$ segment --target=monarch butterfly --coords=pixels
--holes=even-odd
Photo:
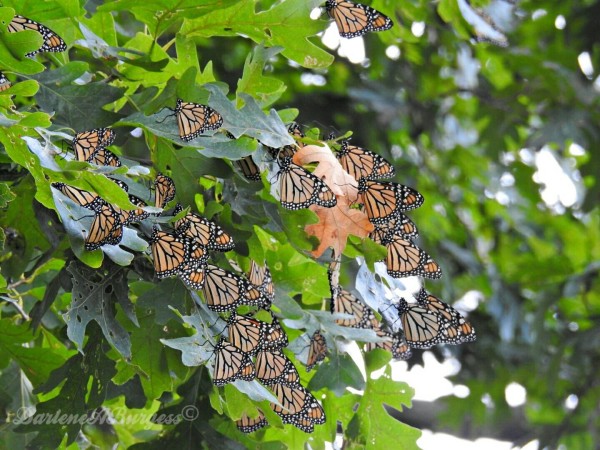
[[[439,314],[443,319],[442,326],[440,333],[444,343],[453,344],[458,344],[464,342],[471,342],[476,340],[476,335],[475,330],[467,320],[454,308],[436,297],[430,294],[422,287],[417,296],[417,304],[427,309],[432,312]]]
[[[310,372],[314,366],[324,360],[327,354],[328,350],[326,341],[324,336],[320,332],[319,330],[316,330],[313,335],[310,342],[309,346],[309,350],[306,367],[307,372]]]
[[[239,168],[246,179],[253,181],[261,181],[261,174],[260,169],[254,161],[250,155],[248,155],[239,160],[236,160],[235,163]]]
[[[255,353],[262,342],[266,323],[255,319],[247,315],[246,316],[232,313],[227,322],[228,338],[233,345],[245,353]]]
[[[313,204],[329,208],[337,205],[337,200],[334,194],[331,190],[322,180],[303,168],[293,163],[291,157],[284,157],[280,162],[280,201],[282,206],[287,209],[296,210],[306,208]]]
[[[230,272],[215,266],[210,265],[206,268],[205,281],[203,288],[203,293],[208,307],[213,310],[219,312],[223,312],[233,310],[241,304],[262,307],[270,306],[270,301],[255,287],[248,281]]]
[[[268,386],[277,383],[281,383],[290,384],[298,382],[299,376],[297,370],[291,361],[280,351],[272,351],[260,350],[256,356],[256,377],[264,384]]]
[[[92,130],[77,133],[71,144],[75,154],[77,161],[84,161],[98,165],[120,167],[121,163],[116,155],[105,148],[113,143],[115,138],[115,134],[113,130],[109,128],[97,128]]]
[[[149,213],[141,209],[147,205],[143,200],[136,196],[129,194],[128,196],[131,203],[139,207],[138,209],[132,210],[122,210],[119,208],[112,206],[119,214],[120,219],[121,223],[125,226],[131,223],[138,222],[145,219],[149,217]],[[115,178],[107,177],[114,182],[126,192],[129,190],[128,185],[122,181]]]
[[[40,48],[32,52],[27,53],[26,56],[29,57],[41,52],[61,52],[66,50],[67,46],[63,39],[54,32],[45,26],[39,23],[25,17],[16,14],[8,26],[8,32],[13,33],[28,30],[38,31],[41,34],[44,41]]]
[[[368,6],[362,4],[358,4],[345,0],[327,0],[326,5],[326,9],[329,16],[335,20],[340,36],[347,38],[352,38],[364,35],[366,32],[389,30],[393,25],[392,20],[380,12]]]
[[[255,418],[251,418],[245,413],[243,413],[241,418],[235,422],[237,427],[241,432],[246,433],[251,433],[260,429],[268,425],[268,423],[260,409],[258,409],[258,416]]]
[[[394,167],[382,157],[369,150],[356,146],[350,145],[348,141],[344,140],[340,149],[336,154],[336,156],[345,171],[358,181],[363,177],[371,179],[380,178],[390,178],[394,176]]]
[[[195,290],[202,289],[205,283],[205,278],[206,262],[208,259],[208,254],[203,257],[195,260],[191,259],[182,264],[179,269],[179,277],[187,286]]]
[[[175,198],[176,190],[174,181],[169,177],[159,173],[156,178],[154,182],[155,192],[155,206],[158,208],[164,208],[169,202]]]
[[[296,152],[298,148],[302,148],[305,144],[299,141],[294,144],[285,146],[281,148],[276,148],[265,146],[271,157],[275,159],[279,159],[287,157],[292,157]],[[297,123],[291,123],[288,128],[288,133],[292,135],[295,139],[299,139],[305,137],[305,136],[300,127]]]
[[[123,225],[127,225],[135,222],[139,222],[148,218],[150,214],[141,208],[148,206],[143,200],[136,196],[129,194],[129,201],[140,208],[134,210],[128,211],[124,211],[125,215],[122,219]]]
[[[150,239],[155,271],[156,275],[160,278],[172,276],[178,274],[182,265],[190,262],[190,244],[187,239],[165,232],[159,231],[157,227],[153,227],[152,235]]]
[[[246,354],[239,351],[239,349],[224,340],[222,337],[215,348],[216,355],[213,373],[213,383],[217,386],[221,386],[239,379],[250,381],[254,379],[255,370],[254,365],[250,357]]]
[[[88,234],[86,237],[84,246],[86,250],[93,251],[106,244],[115,245],[121,241],[123,233],[123,226],[119,219],[119,213],[110,205],[106,203],[96,213]]]
[[[381,329],[381,323],[376,327],[375,331],[378,337],[386,338],[386,341],[378,342],[373,342],[367,343],[365,349],[368,351],[378,348],[391,352],[394,359],[401,360],[409,360],[412,356],[412,351],[406,340],[402,331],[398,333],[393,334]]]
[[[400,236],[406,239],[418,237],[418,231],[415,224],[409,217],[402,213],[398,213],[396,218],[391,219],[388,223],[381,225],[375,226],[375,229],[368,236],[375,242],[380,244],[387,237],[394,235]]]
[[[0,71],[0,92],[4,91],[10,88],[12,84],[11,83],[5,75],[5,74]]]
[[[370,329],[378,322],[373,312],[370,308],[349,292],[343,289],[341,289],[336,295],[332,296],[331,303],[331,313],[341,313],[350,314],[354,317],[350,319],[335,319],[335,323],[342,326],[357,328],[365,328]]]
[[[52,186],[74,202],[81,206],[99,213],[107,203],[101,198],[97,194],[64,184],[60,182],[56,182],[51,184]]]
[[[189,142],[208,130],[215,130],[221,127],[223,123],[223,118],[217,111],[207,105],[198,104],[189,102],[185,102],[177,98],[176,107],[173,111],[176,116],[178,124],[179,135],[182,140]]]
[[[436,344],[441,343],[442,339],[441,334],[443,321],[440,315],[418,304],[408,304],[404,298],[401,298],[399,302],[396,306],[400,317],[405,338],[410,347],[419,348],[429,348]]]
[[[288,339],[287,335],[281,326],[277,318],[271,314],[272,319],[271,323],[265,323],[263,333],[263,338],[259,348],[271,351],[280,349],[288,345]]]
[[[376,182],[363,177],[359,180],[358,189],[360,202],[364,205],[366,214],[371,222],[376,225],[381,225],[386,223],[393,219],[398,217],[398,213],[416,208],[422,205],[424,198],[420,193],[409,187],[397,183],[387,182]]]
[[[193,213],[188,213],[181,219],[175,222],[175,228],[178,233],[198,242],[200,244],[211,250],[226,251],[232,250],[235,245],[233,239],[216,224],[209,220]],[[177,203],[173,214],[176,215],[183,211],[183,207]]]
[[[436,279],[442,277],[442,271],[440,267],[426,252],[415,245],[410,241],[394,235],[391,236],[387,235],[380,243],[386,246],[387,250],[386,262],[387,272],[393,277],[398,278],[412,276],[422,276],[427,278]]]
[[[294,383],[290,385],[282,383],[275,383],[272,388],[281,406],[271,403],[271,407],[282,419],[286,423],[290,423],[300,428],[305,427],[311,430],[306,432],[312,432],[312,424],[324,424],[326,419],[323,409],[312,394],[299,384]]]
[[[260,266],[254,261],[252,259],[248,276],[249,281],[261,291],[271,303],[274,299],[274,287],[272,277],[269,268],[265,265],[264,267]]]
[[[107,149],[102,147],[97,149],[97,150],[88,160],[89,163],[101,166],[120,167],[122,164],[118,157],[114,153]]]

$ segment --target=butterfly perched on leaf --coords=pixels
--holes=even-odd
[[[326,343],[325,337],[321,334],[320,330],[316,330],[311,338],[309,345],[309,351],[307,359],[306,368],[307,372],[309,372],[319,363],[324,360],[328,352],[327,341]]]
[[[266,262],[264,266],[261,266],[252,259],[248,275],[248,280],[255,286],[272,302],[275,296],[274,293],[274,287],[272,277],[269,269],[266,264]]]
[[[209,265],[206,269],[206,280],[203,287],[203,294],[208,307],[213,310],[219,312],[224,312],[234,310],[239,306],[244,305],[257,306],[262,308],[266,308],[270,306],[271,302],[259,289],[247,280],[233,273],[216,266]]]
[[[346,0],[327,0],[326,5],[326,10],[328,14],[336,23],[340,36],[346,38],[352,38],[364,35],[368,32],[389,30],[393,25],[392,20],[382,13],[366,5],[356,3]]]
[[[251,156],[249,155],[235,161],[235,163],[238,167],[242,173],[245,178],[252,181],[261,181],[261,173],[260,169]]]
[[[287,384],[299,382],[299,375],[297,370],[290,359],[280,350],[270,351],[262,348],[256,355],[255,368],[256,366],[256,378],[263,384],[268,386],[277,383],[285,383]]]
[[[212,221],[194,213],[189,212],[182,218],[175,222],[175,228],[177,233],[185,236],[210,250],[215,250],[225,252],[233,249],[235,245],[232,237],[225,232],[222,228]],[[172,214],[177,215],[183,210],[182,204],[177,204]]]
[[[101,166],[121,167],[121,162],[116,154],[105,148],[114,142],[115,138],[115,132],[110,128],[94,128],[93,130],[85,131],[76,134],[71,143],[77,161],[84,161]]]
[[[279,176],[280,180],[280,201],[282,206],[287,209],[295,210],[307,208],[312,204],[329,208],[334,206],[338,203],[334,194],[328,186],[319,178],[302,167],[293,163],[291,157],[284,157],[279,160],[280,168]]]
[[[400,236],[388,234],[379,242],[387,248],[387,255],[385,261],[388,273],[395,278],[399,278],[413,276],[420,276],[432,279],[436,279],[442,277],[442,270],[438,263],[431,258],[428,253],[423,250],[410,241]]]
[[[428,293],[423,287],[417,295],[417,304],[441,316],[442,320],[440,335],[443,342],[449,344],[459,344],[465,342],[472,342],[476,340],[476,335],[474,327],[454,308],[440,299],[433,295]]]
[[[388,239],[393,235],[399,236],[406,239],[410,239],[418,237],[419,233],[417,228],[413,221],[409,217],[402,213],[397,213],[395,218],[390,219],[387,223],[375,226],[375,228],[369,235],[370,238],[377,243],[381,244],[383,240]]]
[[[401,322],[404,335],[409,346],[415,348],[422,348],[426,349],[443,342],[442,336],[440,335],[443,319],[439,314],[429,309],[418,304],[410,304],[402,297],[396,305]]]
[[[183,265],[190,262],[191,243],[187,238],[159,230],[157,227],[154,227],[152,233],[150,241],[153,260],[156,275],[160,278],[163,278],[178,275]]]
[[[252,381],[255,376],[255,367],[249,355],[241,351],[236,347],[221,338],[215,349],[215,360],[213,374],[213,383],[217,386],[221,386],[239,379],[248,381]]]
[[[357,181],[364,177],[369,179],[390,178],[394,176],[395,170],[393,166],[386,160],[382,157],[371,151],[358,146],[350,145],[348,141],[344,140],[339,151],[336,152],[336,156],[343,168],[347,172]]]
[[[246,413],[243,413],[240,419],[235,422],[237,427],[241,432],[246,433],[251,433],[256,431],[268,425],[268,422],[260,409],[258,409],[258,416],[254,418],[250,418]]]
[[[374,324],[378,322],[372,310],[355,296],[349,292],[343,289],[339,289],[331,299],[331,313],[342,313],[352,315],[352,318],[346,319],[335,319],[335,323],[342,326],[357,328],[364,328],[368,329],[372,328]]]
[[[381,225],[399,217],[399,213],[417,208],[423,204],[424,200],[423,196],[414,189],[407,186],[391,182],[377,182],[364,177],[359,179],[358,188],[359,195],[358,202],[364,205],[365,211],[370,221],[376,225]]]
[[[159,173],[155,179],[154,183],[155,191],[155,206],[158,208],[164,208],[171,201],[175,198],[176,193],[176,189],[174,181],[169,177],[160,173]]]
[[[179,137],[184,141],[189,142],[209,130],[217,130],[223,125],[223,117],[215,110],[211,106],[189,102],[185,102],[181,99],[177,99],[176,106],[171,115],[175,115],[178,125]]]
[[[272,403],[270,405],[273,410],[281,417],[284,423],[292,424],[302,430],[309,433],[313,431],[315,424],[321,424],[325,423],[326,417],[323,409],[312,394],[301,385],[297,383],[275,383],[271,388],[275,394],[280,405]]]
[[[412,356],[412,351],[406,340],[402,331],[398,333],[391,333],[382,329],[380,324],[374,328],[376,335],[386,340],[379,342],[368,342],[365,347],[366,351],[370,351],[377,348],[385,350],[392,354],[393,359],[400,360],[409,360]]]
[[[42,46],[37,50],[27,53],[26,56],[30,57],[42,52],[61,52],[67,49],[66,43],[64,41],[59,35],[47,27],[35,21],[20,15],[15,15],[8,25],[8,32],[13,33],[28,30],[32,30],[41,34],[43,39]]]

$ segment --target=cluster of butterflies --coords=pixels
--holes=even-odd
[[[218,387],[239,379],[249,381],[256,379],[271,389],[279,401],[279,405],[272,402],[271,407],[282,419],[284,423],[291,424],[306,432],[312,432],[315,424],[325,423],[324,411],[313,395],[300,384],[298,371],[292,362],[281,350],[288,345],[288,337],[271,311],[269,323],[258,319],[252,314],[241,315],[237,313],[238,307],[247,306],[269,311],[274,297],[274,287],[269,268],[252,261],[246,277],[208,263],[209,250],[228,251],[234,248],[233,239],[213,222],[193,213],[187,213],[182,218],[175,221],[173,232],[160,231],[155,227],[150,241],[156,275],[160,278],[178,275],[191,289],[200,290],[208,308],[219,313],[228,313],[226,332],[227,338],[221,336],[214,348],[213,382]],[[255,431],[267,425],[264,415],[259,409],[257,417],[244,416],[235,423],[240,430],[247,433]],[[174,218],[183,212],[183,207],[178,203],[173,212]],[[308,356],[313,365],[325,356]]]
[[[288,338],[275,316],[271,313],[270,323],[256,319],[251,315],[240,315],[232,311],[227,321],[227,338],[221,337],[215,348],[215,360],[212,380],[217,387],[239,379],[250,381],[255,379],[272,390],[280,404],[270,403],[272,410],[281,417],[283,423],[291,424],[308,433],[314,432],[314,425],[325,423],[326,418],[323,409],[312,394],[301,385],[298,371],[292,362],[282,351],[288,343]],[[267,425],[263,412],[259,410],[255,419],[245,415],[235,423],[240,430],[246,433],[253,432]],[[252,262],[248,279],[250,283],[259,282],[272,286],[267,268]],[[309,354],[307,370],[324,358],[324,355],[311,355],[312,349]],[[319,343],[318,336],[322,337],[318,331],[312,337]],[[256,275],[266,277],[261,280],[252,280]]]
[[[336,155],[341,165],[358,183],[358,203],[362,205],[366,214],[375,227],[369,238],[387,248],[386,264],[390,275],[394,277],[422,276],[428,278],[439,278],[442,274],[441,268],[427,253],[411,241],[418,236],[418,231],[412,220],[404,213],[423,205],[424,197],[414,189],[398,183],[378,181],[379,179],[393,177],[395,173],[394,167],[384,158],[369,150],[351,144],[347,141],[343,141]],[[264,147],[279,165],[279,189],[281,205],[286,209],[295,210],[307,208],[313,205],[330,208],[337,204],[336,196],[325,182],[301,166],[294,163],[292,159],[295,152],[305,145],[299,140],[296,145],[288,145],[281,148]],[[180,138],[187,142],[196,138],[206,131],[219,129],[223,122],[222,116],[210,106],[183,101],[179,98],[173,113],[176,117]],[[250,155],[235,162],[244,177],[253,181],[261,181],[261,170]],[[292,123],[288,129],[289,133],[298,140],[305,136],[298,124]]]
[[[184,212],[184,207],[178,202],[172,211],[173,229],[167,232],[153,225],[150,241],[155,274],[160,278],[176,276],[192,289],[201,291],[208,308],[217,312],[230,314],[227,320],[227,339],[221,337],[214,350],[215,357],[213,379],[215,385],[220,386],[238,379],[247,380],[256,379],[273,390],[280,404],[272,404],[273,409],[283,420],[307,432],[312,432],[315,424],[324,424],[325,416],[322,408],[311,393],[300,384],[298,372],[292,362],[282,351],[289,341],[276,317],[271,314],[271,322],[260,321],[251,315],[239,315],[236,311],[239,306],[249,306],[269,310],[274,297],[274,289],[269,269],[252,262],[247,278],[209,263],[209,251],[227,252],[235,247],[233,239],[216,223],[192,212]],[[86,250],[94,250],[105,244],[116,245],[121,241],[124,226],[147,219],[151,215],[142,209],[147,204],[141,199],[130,194],[128,199],[140,209],[127,211],[110,204],[96,194],[62,183],[52,183],[53,187],[77,204],[94,212],[95,218],[85,239]],[[114,131],[108,127],[77,133],[71,144],[76,159],[99,165],[121,166],[118,157],[105,148],[115,140]],[[163,209],[176,198],[176,188],[172,179],[159,173],[154,182],[155,196],[154,206]],[[308,371],[325,357],[326,342],[319,332],[315,332],[309,351],[307,366]],[[250,432],[260,429],[268,423],[260,411],[257,418],[244,417],[237,423],[241,431]],[[128,186],[120,180],[111,179],[126,191]]]
[[[368,32],[389,30],[393,25],[392,20],[382,13],[366,5],[344,0],[327,0],[325,7],[328,15],[336,22],[340,36],[347,38],[352,38],[364,35]],[[26,54],[27,58],[43,52],[61,52],[67,49],[65,41],[56,33],[47,27],[35,21],[20,15],[15,15],[8,25],[8,32],[13,33],[26,30],[38,31],[42,36],[43,42],[40,48]],[[4,74],[0,71],[0,92],[10,88],[11,83]],[[182,114],[187,114],[192,106],[181,105]],[[194,139],[200,132],[196,136],[192,134],[188,135],[188,140]],[[210,115],[210,110],[206,113]]]
[[[455,345],[477,340],[474,327],[454,308],[440,299],[421,288],[416,297],[416,303],[409,303],[403,298],[392,305],[397,309],[401,324],[401,329],[396,332],[387,331],[369,307],[349,292],[338,286],[332,286],[331,312],[348,314],[353,316],[349,319],[335,319],[336,323],[342,326],[373,330],[383,341],[366,344],[365,350],[369,351],[376,348],[380,348],[391,352],[394,359],[408,360],[412,355],[411,348],[427,349],[438,344],[450,344]]]
[[[95,193],[88,191],[60,182],[54,182],[52,186],[75,203],[94,212],[94,218],[88,232],[84,239],[84,246],[86,250],[93,251],[105,245],[116,245],[120,243],[123,237],[124,227],[148,218],[150,214],[143,209],[147,204],[144,200],[132,194],[128,194],[129,201],[138,208],[131,210],[125,210],[111,204]],[[109,128],[100,128],[77,133],[71,144],[76,160],[102,166],[120,167],[121,163],[118,157],[106,148],[114,142],[115,132]],[[159,173],[154,182],[155,193],[154,206],[162,208],[175,197],[175,187],[172,179]],[[129,189],[127,184],[120,180],[108,177],[127,193]]]
[[[384,158],[369,150],[350,144],[347,140],[342,142],[335,155],[344,170],[358,182],[358,197],[356,203],[362,205],[367,216],[375,228],[368,237],[387,248],[386,264],[388,272],[392,277],[420,276],[435,279],[441,277],[442,273],[440,266],[423,250],[412,242],[418,235],[417,227],[405,212],[423,205],[424,197],[414,189],[398,183],[378,181],[380,179],[393,177],[395,173],[394,167]],[[335,195],[325,182],[302,167],[292,163],[293,154],[305,145],[299,140],[296,145],[290,145],[277,149],[266,147],[271,156],[278,161],[280,166],[279,179],[280,200],[283,207],[294,210],[306,208],[312,205],[316,205],[328,208],[337,204]],[[260,180],[260,170],[250,155],[237,162],[244,176],[250,180]],[[296,140],[305,137],[297,123],[292,123],[287,130]]]

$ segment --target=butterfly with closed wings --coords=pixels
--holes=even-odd
[[[307,208],[312,205],[316,205],[328,208],[335,206],[337,204],[337,200],[334,194],[328,186],[319,178],[302,167],[293,163],[291,157],[284,157],[279,160],[280,168],[278,175],[280,179],[280,201],[282,206],[287,209],[294,210]]]
[[[366,5],[356,3],[346,0],[327,0],[326,5],[326,10],[328,14],[336,23],[340,36],[347,38],[352,38],[364,35],[368,32],[389,30],[393,25],[392,20],[382,13]]]
[[[358,183],[358,202],[364,205],[366,215],[374,225],[380,225],[385,224],[394,219],[398,218],[399,213],[417,208],[423,204],[424,198],[419,192],[407,186],[391,182],[378,182],[362,177]]]
[[[211,106],[189,102],[185,102],[181,99],[177,99],[175,108],[172,113],[164,118],[175,115],[178,125],[179,136],[183,141],[187,142],[191,141],[205,132],[209,130],[217,130],[223,125],[223,117],[215,110]]]
[[[348,141],[344,140],[339,151],[337,151],[335,156],[339,161],[343,169],[351,175],[354,179],[358,181],[362,178],[374,179],[381,178],[390,178],[394,176],[395,170],[393,166],[382,157],[369,150],[356,146],[350,145]]]

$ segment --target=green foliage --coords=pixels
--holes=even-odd
[[[74,448],[86,439],[89,445],[149,448],[323,448],[342,428],[345,448],[416,448],[420,428],[453,430],[467,437],[491,436],[518,443],[538,437],[545,447],[592,448],[599,425],[596,412],[600,396],[596,385],[599,350],[600,277],[599,153],[600,121],[596,74],[582,75],[577,58],[587,50],[596,69],[599,7],[593,2],[540,3],[523,0],[507,14],[507,48],[472,39],[481,33],[466,16],[463,1],[368,2],[395,20],[392,31],[364,36],[368,64],[354,65],[326,50],[317,36],[330,22],[310,19],[311,10],[324,2],[312,0],[223,1],[125,0],[103,2],[4,0],[0,12],[0,68],[13,85],[0,93],[0,397],[3,427],[0,447]],[[452,380],[470,388],[469,397],[439,399],[429,416],[412,403],[413,389],[390,378],[390,354],[379,349],[364,355],[366,380],[341,341],[376,342],[373,331],[340,327],[326,308],[330,294],[325,265],[307,255],[317,244],[303,229],[318,218],[311,210],[285,211],[271,194],[272,171],[253,184],[242,178],[233,162],[250,154],[263,168],[271,162],[262,144],[277,148],[293,143],[285,125],[294,119],[305,125],[307,144],[325,136],[332,129],[394,162],[400,183],[416,186],[427,203],[411,215],[420,231],[419,243],[444,268],[442,282],[425,286],[450,303],[469,292],[482,300],[469,318],[477,330],[477,343],[432,352],[439,359],[458,357],[462,369]],[[301,380],[322,403],[328,419],[310,435],[283,423],[268,407],[275,396],[255,380],[214,388],[211,378],[213,346],[225,323],[177,279],[156,280],[147,244],[153,222],[166,224],[173,218],[154,216],[135,231],[128,228],[120,245],[89,252],[83,249],[84,232],[91,224],[90,212],[59,195],[49,185],[57,181],[97,193],[114,206],[132,208],[127,195],[105,174],[127,182],[131,193],[148,200],[151,182],[159,170],[175,179],[178,201],[217,221],[236,240],[236,251],[213,257],[219,266],[248,268],[250,259],[268,262],[275,285],[274,309],[283,320],[292,345],[285,352],[299,369]],[[102,168],[63,157],[75,132],[111,125],[118,135],[112,149],[124,163],[122,168]],[[224,116],[224,130],[205,133],[188,143],[180,140],[172,110],[177,99],[209,104]],[[545,202],[535,157],[551,153],[577,187],[576,203]],[[44,53],[31,59],[23,55],[40,47],[42,39],[34,30],[8,34],[6,26],[15,13],[29,16],[57,32],[68,43],[69,53]],[[20,407],[41,414],[110,412],[125,420],[103,426],[94,423],[51,425],[15,420]],[[370,269],[386,250],[370,241],[351,237],[343,259],[343,286],[355,288],[356,257],[363,256]],[[303,370],[309,336],[320,327],[330,346],[329,358],[310,373]],[[247,436],[232,423],[245,413],[255,417],[257,406],[265,413],[270,427]],[[505,387],[513,381],[527,388],[527,401],[518,414],[506,403]],[[497,17],[486,1],[471,1],[470,9]],[[195,412],[196,418],[166,422],[185,411]],[[413,21],[425,23],[424,35],[414,34]],[[566,29],[557,28],[557,16],[565,18]],[[421,362],[421,352],[416,351],[410,365]],[[397,46],[398,60],[385,54]]]

